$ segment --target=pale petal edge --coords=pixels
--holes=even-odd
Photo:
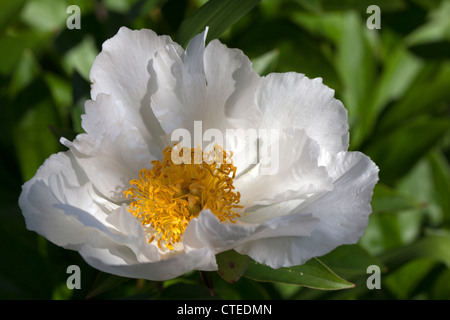
[[[320,221],[310,236],[268,238],[246,243],[235,248],[237,252],[248,255],[256,261],[267,265],[273,268],[288,267],[302,264],[314,257],[321,256],[344,244],[352,244],[358,242],[368,224],[369,216],[372,211],[370,203],[373,193],[373,189],[378,180],[378,167],[364,154],[357,152],[347,152],[342,154],[340,161],[346,170],[335,182],[335,188],[306,207],[301,208],[301,212],[310,213]]]

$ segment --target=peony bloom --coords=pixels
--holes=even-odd
[[[206,31],[192,39],[185,50],[166,36],[159,36],[150,30],[133,31],[122,27],[116,36],[105,42],[91,69],[91,100],[86,102],[82,125],[85,131],[73,141],[60,140],[69,150],[51,156],[24,186],[19,201],[28,229],[35,231],[59,246],[78,251],[89,264],[102,271],[127,277],[161,280],[173,278],[191,270],[217,271],[215,254],[233,249],[273,268],[299,265],[313,257],[325,254],[338,246],[357,242],[367,226],[373,189],[378,179],[378,167],[363,153],[347,151],[349,140],[346,109],[334,96],[334,91],[322,84],[321,79],[310,79],[299,73],[271,74],[263,78],[253,71],[249,60],[240,50],[228,48],[215,39],[205,47]],[[185,160],[195,160],[197,146],[203,147],[207,131],[216,133],[215,147],[204,160],[177,162],[175,156],[186,156]],[[180,132],[194,135],[193,148],[180,152],[182,144],[174,146],[174,140]]]

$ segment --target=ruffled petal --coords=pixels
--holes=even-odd
[[[363,234],[368,223],[368,219],[371,212],[371,207],[370,203],[374,186],[378,180],[378,167],[364,154],[356,152],[343,152],[338,154],[330,169],[334,174],[334,189],[321,197],[312,201],[300,210],[303,214],[309,213],[320,221],[310,236],[272,238],[249,242],[237,247],[236,251],[248,255],[260,263],[266,264],[273,268],[286,267],[302,264],[313,257],[324,255],[340,245],[356,243]]]
[[[203,248],[192,250],[185,254],[179,255],[167,260],[163,260],[155,262],[140,262],[136,261],[133,263],[122,259],[108,248],[100,248],[86,245],[79,251],[88,264],[95,268],[104,272],[110,273],[125,277],[146,279],[156,281],[162,281],[172,279],[192,270],[211,271],[217,270],[217,266],[214,253],[207,248]]]
[[[55,244],[69,249],[78,250],[86,243],[104,248],[107,244],[114,243],[116,247],[124,246],[136,256],[146,255],[147,245],[140,225],[127,221],[128,229],[124,229],[114,216],[118,212],[125,215],[122,220],[133,216],[124,210],[125,206],[120,207],[98,195],[72,154],[68,151],[51,156],[40,168],[34,177],[24,185],[19,200],[19,204],[25,218],[27,228],[44,236]]]
[[[185,248],[200,248],[207,247],[216,253],[232,249],[250,241],[256,241],[262,239],[283,236],[309,236],[313,231],[319,221],[310,214],[300,214],[277,217],[262,223],[257,223],[251,224],[239,222],[234,224],[232,223],[221,223],[217,217],[208,210],[203,210],[196,219],[191,220],[187,227],[183,236],[183,244]]]
[[[99,94],[96,101],[87,101],[86,106],[86,113],[83,117],[82,125],[87,134],[81,134],[72,142],[62,138],[62,143],[71,149],[77,161],[95,187],[106,197],[117,203],[126,200],[123,192],[130,187],[129,181],[138,177],[139,171],[143,168],[151,166],[151,161],[157,158],[151,153],[157,153],[158,148],[149,146],[139,130],[127,116],[127,109],[118,101],[114,100],[112,96]]]
[[[155,244],[149,244],[146,239],[142,225],[128,212],[125,205],[118,206],[99,196],[94,189],[72,154],[68,151],[51,156],[40,168],[33,179],[24,184],[19,200],[19,204],[25,218],[27,228],[42,235],[55,244],[68,249],[79,251],[92,266],[104,271],[124,276],[154,280],[166,280],[180,275],[191,270],[202,270],[209,271],[217,269],[214,254],[207,248],[166,253],[161,252]]]
[[[331,177],[329,177],[326,167],[319,165],[320,149],[318,144],[307,136],[304,130],[296,129],[288,130],[279,130],[276,136],[270,139],[261,137],[260,162],[253,168],[235,181],[235,187],[241,194],[241,204],[247,209],[257,205],[269,205],[293,199],[303,199],[332,190],[333,186]],[[248,213],[253,216],[256,213]]]
[[[85,174],[79,167],[70,152],[54,154],[41,166],[34,177],[23,185],[19,201],[25,220],[27,228],[37,232],[58,245],[75,250],[93,234],[94,228],[87,227],[103,223],[106,217],[106,211],[109,204],[95,194]],[[89,217],[77,218],[77,211],[82,210],[93,212]],[[76,204],[77,208],[70,206]]]
[[[166,133],[171,134],[174,130],[182,128],[194,134],[194,121],[202,121],[199,142],[201,143],[203,131],[210,129],[218,129],[223,135],[226,129],[237,128],[251,128],[259,121],[260,113],[255,100],[255,91],[260,79],[258,75],[252,70],[250,61],[240,50],[228,48],[217,41],[212,41],[205,49],[206,30],[192,39],[188,45],[185,54],[180,54],[170,45],[158,51],[152,64],[152,68],[157,77],[157,91],[152,96],[152,108],[162,127]],[[197,141],[189,141],[194,142],[197,146]]]
[[[342,103],[334,98],[334,91],[322,83],[322,79],[318,78],[311,80],[302,74],[294,73],[287,73],[281,74],[275,73],[269,75],[264,78],[258,90],[258,104],[262,113],[261,128],[278,128],[295,127],[300,129],[304,129],[308,136],[319,143],[320,147],[334,153],[347,150],[349,141],[347,118],[347,112]]]
[[[126,110],[127,116],[145,139],[159,145],[162,151],[163,146],[159,137],[164,134],[150,107],[150,97],[156,90],[156,79],[149,66],[156,52],[167,45],[169,45],[180,53],[184,50],[167,36],[159,36],[151,30],[146,29],[138,30],[131,30],[122,26],[115,36],[103,43],[102,50],[95,60],[90,73],[90,78],[92,82],[91,91],[91,99],[96,100],[99,94],[111,95],[114,99],[120,102]]]

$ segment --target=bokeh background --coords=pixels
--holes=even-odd
[[[245,275],[231,286],[215,273],[208,276],[214,281],[214,297],[196,271],[170,281],[158,282],[122,278],[101,273],[85,264],[77,253],[59,248],[26,228],[17,201],[23,183],[32,177],[43,161],[53,153],[64,150],[58,141],[61,136],[72,138],[81,131],[80,120],[84,102],[89,96],[89,70],[104,41],[114,35],[122,25],[135,29],[147,28],[185,42],[185,19],[195,14],[206,0],[71,0],[0,0],[0,152],[0,299],[117,299],[121,298],[170,299],[450,299],[450,1],[440,0],[340,0],[262,0],[220,34],[220,40],[230,47],[239,48],[253,60],[254,69],[262,75],[272,72],[294,71],[306,74],[310,78],[321,77],[348,109],[352,150],[360,150],[370,156],[380,167],[380,181],[375,189],[369,226],[358,244],[341,247],[320,259],[332,272],[356,285],[346,290],[320,290],[282,283],[256,281]],[[83,283],[80,290],[69,290],[66,285],[68,265],[80,265]],[[381,289],[369,290],[366,285],[368,265],[378,265],[381,269]],[[369,29],[365,23],[371,15],[365,11],[374,3],[381,9],[381,29]],[[67,29],[68,5],[80,6],[81,29]]]

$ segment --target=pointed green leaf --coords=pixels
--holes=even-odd
[[[381,74],[379,80],[374,84],[373,91],[373,97],[367,100],[367,104],[364,108],[364,114],[359,125],[361,134],[361,141],[368,139],[373,138],[373,131],[377,123],[377,119],[390,102],[400,99],[408,89],[412,82],[420,71],[423,65],[422,61],[407,50],[401,42],[387,54],[384,64],[381,70]]]
[[[375,187],[373,197],[371,202],[374,213],[387,212],[395,212],[403,210],[414,209],[420,208],[424,206],[420,201],[387,186],[382,184],[377,184]]]
[[[39,75],[40,71],[40,67],[32,51],[25,49],[22,53],[21,57],[12,73],[11,81],[8,92],[11,99],[12,99],[22,90],[28,85]]]
[[[337,43],[336,62],[336,69],[341,79],[344,88],[342,91],[342,100],[349,112],[349,120],[352,137],[351,143],[356,146],[360,143],[364,135],[365,127],[361,124],[367,116],[367,102],[371,98],[375,76],[375,61],[372,48],[370,46],[367,34],[365,33],[366,29],[360,17],[356,12],[349,11],[345,13],[345,17],[340,28],[341,32],[341,36]]]
[[[420,44],[429,43],[445,40],[450,40],[450,20],[447,18],[450,14],[450,2],[446,1],[442,1],[439,7],[429,12],[428,21],[412,32],[405,40],[408,45],[412,46]]]
[[[393,131],[380,137],[366,148],[366,152],[380,168],[380,178],[386,183],[390,183],[406,174],[433,146],[437,144],[442,137],[450,130],[450,120],[446,118],[441,118],[424,116],[418,117]]]
[[[250,259],[248,256],[240,254],[233,250],[228,251],[217,254],[216,259],[218,266],[218,273],[226,282],[233,283],[239,280],[239,279],[244,273],[249,265]]]
[[[366,275],[367,273],[367,267],[371,265],[378,265],[383,271],[384,266],[381,260],[373,256],[360,246],[357,244],[352,245],[345,245],[337,248],[328,254],[320,258],[321,261],[327,265],[333,266],[333,270],[341,275],[346,277]]]
[[[217,38],[230,27],[260,2],[262,0],[210,0],[192,15],[184,20],[181,24],[176,37],[176,42],[185,47],[191,38],[204,31],[207,25],[209,28],[207,39],[208,41]]]
[[[100,272],[91,288],[86,297],[88,299],[92,298],[113,289],[118,286],[130,280],[129,278],[120,277],[115,275],[108,274]]]
[[[394,104],[385,110],[386,112],[380,120],[378,130],[382,133],[399,127],[399,125],[410,123],[413,118],[425,114],[433,114],[440,113],[441,104],[449,101],[450,97],[449,85],[450,81],[450,62],[438,64],[430,63],[423,64],[416,76],[409,74],[408,76],[414,76],[414,79],[408,87]],[[402,76],[407,76],[404,72]]]
[[[442,230],[438,232],[433,232],[429,231],[427,235],[411,245],[403,246],[391,250],[380,255],[380,259],[384,262],[389,269],[394,269],[414,259],[425,258],[435,260],[441,262],[450,267],[450,232]]]
[[[442,217],[446,225],[450,225],[450,165],[446,157],[439,151],[435,151],[430,153],[428,157],[430,165],[431,171],[431,176],[433,181],[434,187],[432,192],[432,196],[437,203],[442,213]]]
[[[280,283],[289,284],[324,290],[334,290],[345,289],[354,287],[354,285],[338,276],[322,262],[318,259],[314,258],[302,265],[288,268],[284,268],[274,269],[251,260],[245,276],[254,280],[259,281]]]

